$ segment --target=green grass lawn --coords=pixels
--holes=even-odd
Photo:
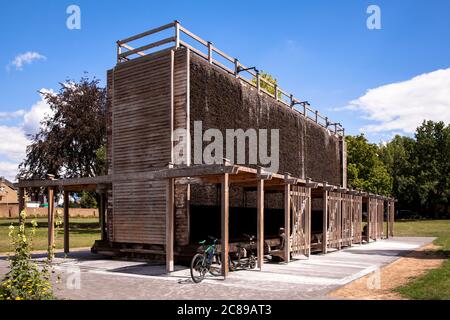
[[[399,221],[394,224],[394,232],[395,236],[428,236],[437,237],[434,243],[440,246],[438,253],[448,258],[441,268],[435,269],[430,271],[425,275],[414,280],[410,283],[395,290],[405,297],[411,299],[436,300],[450,300],[450,220],[432,220],[428,221],[419,221],[403,222]]]
[[[69,223],[70,229],[69,236],[70,234],[70,248],[91,247],[96,239],[100,239],[100,230],[98,218],[71,218]],[[47,218],[40,218],[37,220],[38,224],[33,242],[33,251],[42,250],[47,250]],[[18,226],[17,219],[0,219],[0,252],[11,252],[12,250],[8,234],[9,232],[8,227],[12,224]],[[55,241],[57,249],[62,249],[63,247],[64,230],[62,225],[55,231]],[[30,223],[31,219],[27,218],[27,228],[31,227]]]

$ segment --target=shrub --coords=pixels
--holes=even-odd
[[[50,254],[40,270],[37,263],[31,260],[31,256],[33,237],[36,231],[37,223],[34,219],[31,222],[31,230],[27,232],[26,227],[26,212],[22,211],[20,214],[21,217],[18,229],[11,225],[9,235],[13,247],[14,255],[8,259],[10,263],[9,271],[0,284],[0,299],[9,300],[50,300],[54,298],[50,281],[50,268],[51,256]]]

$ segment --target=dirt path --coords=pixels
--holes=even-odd
[[[375,272],[354,281],[328,294],[328,297],[346,299],[393,300],[405,299],[392,290],[397,288],[426,273],[428,270],[440,267],[445,260],[440,254],[434,251],[440,247],[433,244],[429,244],[418,249],[382,268],[381,271]]]

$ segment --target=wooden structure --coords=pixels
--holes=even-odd
[[[285,244],[280,250],[284,261],[310,256],[312,251],[325,253],[365,241],[380,239],[384,234],[384,202],[388,203],[388,227],[385,235],[393,235],[394,200],[347,189],[346,173],[346,148],[342,126],[313,110],[308,103],[297,98],[264,79],[247,67],[175,22],[117,42],[117,65],[108,72],[108,175],[99,177],[55,180],[19,181],[19,194],[24,194],[26,188],[47,188],[50,200],[56,191],[64,192],[65,251],[69,252],[68,207],[68,193],[94,189],[100,196],[101,241],[95,242],[93,252],[108,254],[146,255],[149,259],[164,260],[168,272],[173,271],[176,260],[186,256],[190,257],[195,249],[195,234],[206,238],[206,232],[216,232],[221,241],[220,246],[224,277],[228,272],[228,254],[239,240],[234,233],[239,225],[236,220],[246,216],[242,223],[247,229],[256,231],[257,241],[258,268],[263,268],[266,242],[280,242],[273,234],[275,229],[284,228]],[[214,77],[222,77],[239,88],[238,96],[248,95],[248,101],[258,100],[267,109],[288,110],[287,117],[297,119],[296,125],[309,130],[320,138],[308,143],[320,145],[322,150],[334,155],[336,172],[315,170],[318,163],[302,155],[301,159],[295,159],[294,169],[301,165],[300,174],[269,173],[259,166],[230,164],[227,160],[220,164],[194,164],[193,145],[189,135],[178,137],[174,134],[179,128],[192,133],[192,89],[205,91],[205,83],[200,80],[190,83],[193,56],[200,59],[212,69],[205,72],[220,72]],[[135,48],[131,44],[166,30],[173,30],[173,36]],[[49,204],[49,247],[53,246],[54,207]],[[366,204],[370,212],[367,220],[369,236],[366,240],[362,235],[363,208]],[[200,232],[194,216],[203,210],[207,211],[208,223],[201,219]],[[186,153],[180,154],[175,150],[176,141],[185,146]],[[296,136],[304,151],[308,136]],[[328,150],[324,141],[331,141],[340,147]],[[291,155],[288,151],[280,160],[285,165]],[[229,118],[230,114],[213,114],[210,118],[218,117]],[[333,180],[333,184],[318,180],[324,176]],[[209,107],[215,97],[207,97],[205,104]],[[203,203],[195,205],[197,198],[202,198]],[[200,44],[204,51],[191,43]]]

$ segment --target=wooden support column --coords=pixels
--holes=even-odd
[[[53,255],[54,247],[54,188],[49,186],[48,191],[48,249],[52,256]]]
[[[336,193],[338,194],[339,202],[337,213],[337,224],[338,250],[341,250],[343,238],[342,240],[342,201],[343,203],[342,194],[340,193]]]
[[[389,232],[390,216],[390,202],[388,201],[384,202],[386,203],[386,208],[387,216],[386,214],[387,218],[386,225],[386,229],[385,238],[388,239],[389,237]],[[384,214],[383,215],[384,217]]]
[[[165,247],[166,253],[166,270],[168,273],[174,271],[174,179],[167,179],[167,185],[166,192],[167,192],[166,201],[166,249]]]
[[[25,211],[25,189],[23,188],[19,188],[18,193],[18,200],[19,218],[19,222],[21,222],[21,214],[24,209]]]
[[[63,216],[64,222],[64,253],[67,254],[70,252],[69,237],[69,191],[64,190],[64,212]]]
[[[373,229],[374,233],[374,240],[376,241],[378,238],[378,204],[378,200],[376,199],[374,199],[375,206],[374,213]]]
[[[311,214],[312,216],[311,210],[312,212],[311,204],[312,200],[311,193],[311,188],[308,188],[308,200],[307,217],[308,221],[307,226],[308,227],[307,234],[307,243],[308,247],[307,254],[308,258],[310,257],[311,253]]]
[[[257,248],[258,268],[262,269],[264,257],[264,180],[258,178],[257,185]]]
[[[327,253],[328,241],[328,236],[327,232],[328,228],[328,190],[324,189],[323,194],[323,228],[322,247],[322,253],[325,254]]]
[[[290,260],[290,223],[291,209],[290,192],[291,188],[289,183],[285,183],[285,189],[284,194],[285,198],[284,202],[285,210],[284,224],[285,234],[284,251],[285,261],[287,264]]]
[[[389,233],[391,237],[394,237],[394,233],[395,217],[395,202],[393,201],[391,201],[391,205],[390,218],[391,219],[390,224],[391,222],[390,229],[391,229]]]
[[[221,249],[222,269],[222,273],[225,279],[227,277],[229,269],[228,261],[229,253],[229,174],[225,173],[222,177],[221,186]]]
[[[367,243],[370,243],[371,237],[371,223],[372,225],[371,219],[372,221],[371,216],[372,211],[371,206],[371,199],[372,198],[368,197],[367,206]]]
[[[106,208],[107,204],[106,199],[106,193],[101,191],[100,196],[99,216],[99,217],[101,232],[101,239],[102,241],[106,241],[107,237],[106,232]]]

